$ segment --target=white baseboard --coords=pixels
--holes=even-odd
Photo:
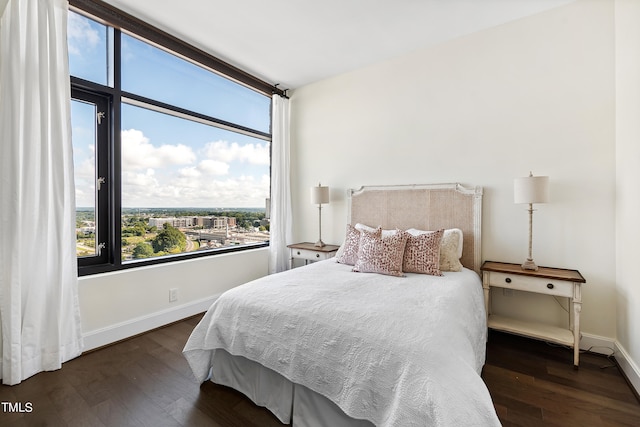
[[[607,356],[612,355],[615,351],[615,341],[610,338],[594,335],[582,333],[580,343],[580,349],[586,351],[602,354]]]
[[[620,367],[635,390],[636,394],[640,395],[640,369],[637,364],[633,361],[628,353],[624,347],[617,341],[615,344],[616,353],[615,357],[617,362]]]
[[[640,394],[640,370],[637,365],[632,359],[628,353],[619,342],[609,338],[593,335],[583,333],[580,345],[581,350],[588,350],[592,352],[599,353],[606,355],[613,355],[616,361],[639,396]]]
[[[218,294],[204,299],[194,301],[147,315],[116,324],[100,329],[88,332],[83,334],[84,344],[84,351],[89,351],[154,329],[183,319],[206,311],[219,296]]]

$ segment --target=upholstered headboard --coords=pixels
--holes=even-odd
[[[436,230],[442,228],[460,228],[463,232],[463,254],[460,262],[466,267],[480,273],[481,261],[481,241],[482,187],[466,188],[460,184],[428,184],[424,185],[376,186],[367,186],[356,189],[348,190],[349,206],[348,220],[350,224],[362,223],[373,227],[380,226],[384,229],[402,229],[415,228],[423,230]]]

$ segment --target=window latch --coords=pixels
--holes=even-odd
[[[100,125],[103,119],[105,118],[106,114],[105,112],[97,112],[96,116],[98,125]]]
[[[101,256],[101,254],[102,250],[106,248],[106,243],[102,242],[97,245],[97,255],[100,256]]]
[[[103,183],[104,185],[106,181],[104,177],[99,177],[97,180],[97,190],[100,190]]]

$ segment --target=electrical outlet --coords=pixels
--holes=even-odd
[[[503,288],[503,296],[509,297],[513,296],[513,289],[505,288]]]
[[[171,288],[169,291],[169,302],[174,302],[178,300],[178,288]]]

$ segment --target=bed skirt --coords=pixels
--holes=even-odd
[[[317,427],[321,426],[342,427],[373,427],[372,423],[366,420],[359,420],[349,417],[335,404],[325,397],[299,384],[295,384],[276,372],[241,356],[234,356],[222,349],[218,349],[213,353],[212,362],[211,381],[217,384],[230,387],[244,394],[257,405],[266,408],[271,412],[284,424],[290,424],[294,427]]]

